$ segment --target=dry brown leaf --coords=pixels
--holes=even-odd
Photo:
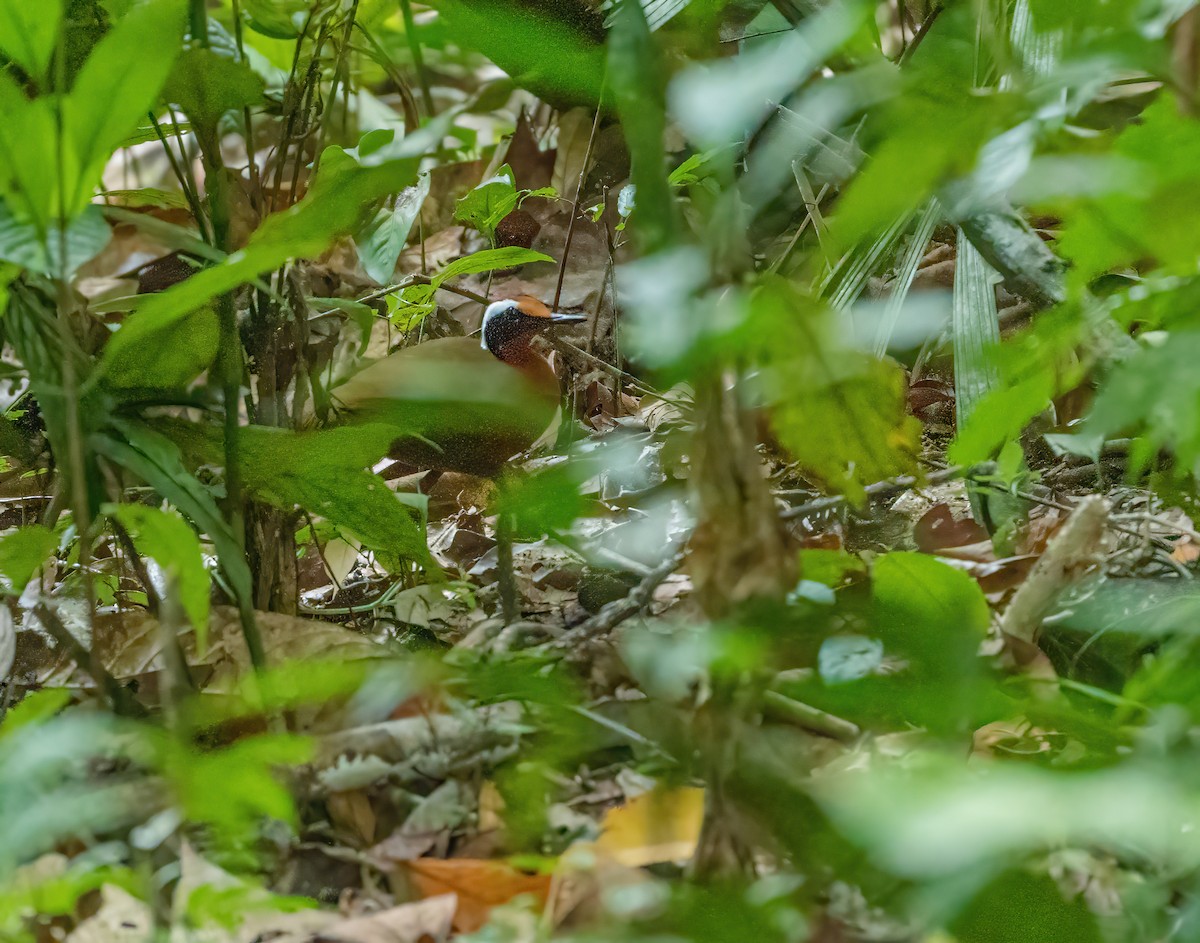
[[[986,544],[989,548],[988,557],[993,556],[990,552],[990,539],[987,531],[970,517],[956,517],[950,506],[945,503],[939,503],[930,508],[917,522],[914,528],[914,539],[921,552],[932,553],[948,548],[963,548],[969,545]]]
[[[341,792],[331,792],[326,799],[327,807],[331,821],[354,836],[360,846],[370,844],[375,840],[376,817],[370,801],[361,789]]]
[[[551,876],[547,874],[531,874],[518,870],[502,861],[474,859],[451,859],[443,860],[423,858],[403,863],[398,872],[422,899],[446,894],[457,895],[458,905],[452,923],[457,932],[473,932],[484,925],[492,908],[509,902],[521,895],[531,895],[544,907],[550,892]]]

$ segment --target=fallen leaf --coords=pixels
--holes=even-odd
[[[523,894],[530,894],[544,907],[550,892],[551,876],[547,874],[532,874],[521,871],[502,861],[475,859],[440,859],[422,858],[403,863],[399,871],[416,893],[425,899],[441,895],[457,895],[457,908],[453,920],[453,928],[459,932],[473,932],[484,925],[492,908],[509,902]]]
[[[652,864],[685,860],[691,857],[699,837],[704,805],[704,790],[696,787],[683,787],[668,789],[659,787],[634,798],[623,805],[612,809],[605,816],[597,848],[617,862],[628,867],[643,867]]]
[[[450,935],[457,901],[454,894],[442,894],[365,916],[348,919],[324,929],[313,938],[314,943],[401,943],[433,943],[444,940]]]

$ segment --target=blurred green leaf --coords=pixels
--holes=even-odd
[[[677,213],[667,175],[663,152],[666,123],[665,87],[666,77],[661,57],[639,0],[619,0],[610,22],[607,78],[614,95],[631,158],[631,181],[636,188],[641,222],[637,230],[639,242],[648,254],[663,249],[675,241],[678,226]]]
[[[897,475],[913,473],[920,446],[920,425],[907,411],[905,378],[901,367],[852,349],[841,348],[828,331],[826,314],[781,279],[763,280],[751,298],[751,317],[747,326],[768,365],[764,385],[771,404],[771,425],[786,450],[807,472],[826,485],[859,502],[867,485]]]
[[[239,451],[245,487],[287,510],[296,504],[347,529],[369,546],[426,564],[430,562],[422,522],[411,507],[401,502],[404,496],[391,491],[383,480],[366,470],[385,454],[397,434],[396,429],[376,424],[365,424],[301,433],[261,426],[243,427]]]
[[[798,555],[799,571],[805,579],[821,583],[832,588],[838,588],[851,579],[866,575],[867,569],[861,558],[841,550],[804,549]]]
[[[7,584],[6,588],[12,595],[20,595],[24,590],[34,575],[57,550],[58,540],[54,533],[42,525],[32,524],[21,527],[0,538],[0,575]]]
[[[13,867],[53,848],[57,843],[83,835],[102,833],[137,820],[158,797],[153,786],[133,778],[98,780],[89,774],[89,762],[103,756],[110,762],[138,763],[153,759],[154,732],[131,726],[100,712],[73,712],[19,726],[0,739],[0,835],[0,884],[7,885]]]
[[[1069,899],[1049,875],[1034,875],[1022,869],[1005,873],[980,890],[977,896],[966,904],[958,918],[951,921],[948,928],[960,943],[1028,943],[1032,940],[1067,941],[1074,943],[1099,943],[1103,938],[1098,923],[1082,894]]]
[[[873,768],[869,773],[848,773],[820,783],[816,797],[842,830],[894,873],[912,878],[948,877],[974,868],[1002,869],[1039,851],[1073,845],[1105,847],[1144,860],[1145,855],[1190,870],[1200,859],[1200,839],[1187,825],[1200,813],[1195,794],[1164,766],[1133,764],[1094,772],[1068,773],[1022,764],[990,764],[967,768],[960,759],[928,757],[906,770]]]
[[[210,582],[198,537],[192,527],[176,514],[142,504],[107,505],[103,512],[119,522],[129,534],[136,548],[141,554],[154,560],[167,576],[167,591],[177,593],[183,610],[194,629],[198,653],[205,653],[208,635]]]
[[[216,751],[200,752],[188,744],[172,744],[164,751],[163,771],[187,820],[209,826],[218,840],[242,843],[256,833],[263,817],[291,824],[296,824],[296,807],[291,792],[280,778],[279,767],[304,763],[312,754],[311,741],[304,737],[279,734],[252,737]]]
[[[63,0],[49,0],[43,3],[31,3],[26,0],[0,0],[0,50],[24,70],[36,82],[40,83],[45,77],[58,37],[58,32],[63,14]]]
[[[153,107],[180,51],[184,21],[183,0],[160,0],[134,7],[120,19],[96,45],[78,73],[70,94],[61,102],[66,136],[62,177],[65,192],[60,196],[64,213],[72,217],[86,205],[110,155]],[[138,50],[138,55],[130,56],[130,50]]]
[[[536,539],[552,531],[568,529],[585,510],[586,502],[580,492],[580,470],[568,463],[556,466],[532,475],[515,478],[502,490],[498,511],[514,515],[516,535],[521,539]]]
[[[1179,330],[1152,341],[1144,342],[1133,356],[1115,366],[1102,385],[1078,434],[1098,441],[1129,433],[1145,435],[1145,442],[1130,458],[1134,469],[1145,468],[1160,448],[1171,449],[1181,470],[1193,474],[1200,470],[1200,376],[1195,366],[1200,355],[1200,330]]]

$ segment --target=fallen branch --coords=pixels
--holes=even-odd
[[[688,542],[686,538],[674,545],[659,565],[646,574],[627,596],[606,604],[595,614],[553,642],[553,647],[560,649],[574,649],[607,634],[620,623],[642,611],[649,603],[657,587],[669,577],[682,563],[685,555],[684,546]]]

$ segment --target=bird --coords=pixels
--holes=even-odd
[[[555,312],[535,297],[525,295],[491,302],[485,310],[480,339],[454,337],[431,340],[399,350],[360,369],[331,392],[339,411],[358,422],[380,422],[402,429],[388,453],[389,457],[428,471],[461,473],[497,479],[513,458],[529,449],[554,425],[560,405],[559,381],[548,359],[532,346],[533,339],[556,326],[584,321],[584,315]]]
[[[546,356],[534,348],[533,339],[556,326],[584,321],[586,316],[553,311],[536,297],[523,295],[491,302],[484,311],[480,341],[467,337],[439,338],[402,349],[362,368],[331,392],[335,405],[353,421],[388,424],[398,430],[387,456],[430,472],[421,482],[428,488],[443,472],[456,472],[494,480],[502,491],[516,471],[512,461],[556,429],[562,399],[558,378]],[[501,604],[506,624],[517,617],[517,592],[513,569],[512,522],[507,514],[499,514],[496,535]]]

